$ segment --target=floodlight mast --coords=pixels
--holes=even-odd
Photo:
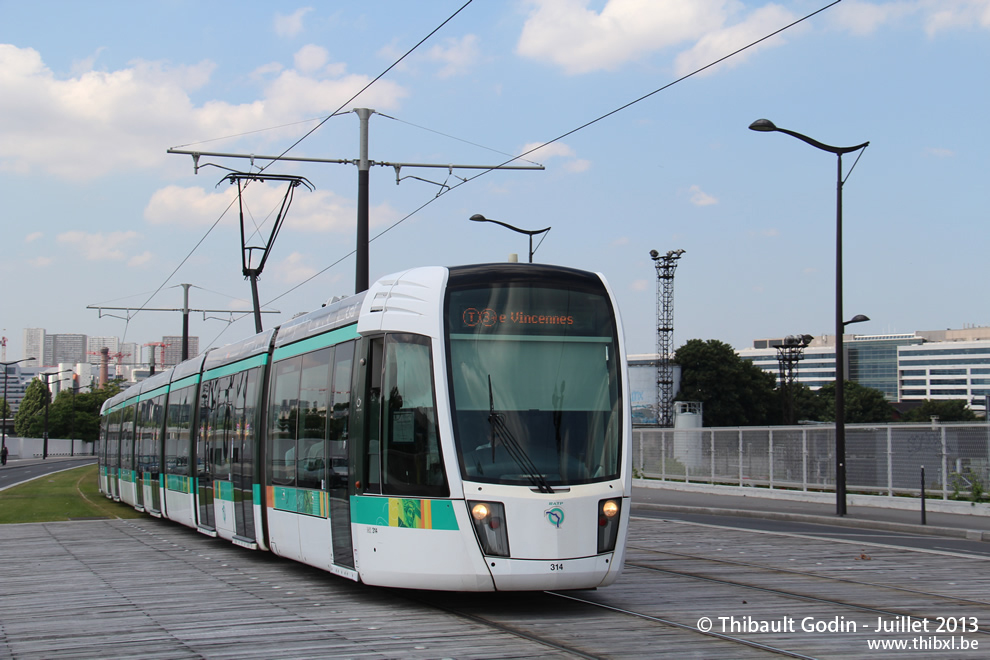
[[[673,280],[678,261],[685,250],[679,249],[670,251],[662,256],[655,249],[649,252],[655,264],[657,276],[657,423],[659,427],[668,428],[673,426],[672,405],[673,395],[673,332],[674,328],[673,313]]]

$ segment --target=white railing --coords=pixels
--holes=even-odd
[[[666,481],[747,486],[806,491],[835,491],[835,454],[834,425],[814,426],[663,429],[652,427],[634,428],[632,457],[635,476]],[[990,426],[986,423],[846,425],[846,486],[848,492],[887,495],[920,495],[923,469],[926,495],[945,499],[985,497],[990,486]]]

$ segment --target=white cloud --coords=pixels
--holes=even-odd
[[[952,150],[944,148],[936,148],[932,147],[925,150],[926,155],[935,157],[940,158],[947,158],[955,156],[955,152]]]
[[[127,265],[131,267],[137,267],[142,266],[152,261],[154,255],[150,251],[146,251],[138,255],[133,256],[128,260]]]
[[[984,29],[990,29],[990,0],[921,0],[920,4],[925,12],[925,31],[931,37],[944,30],[959,28],[970,28],[978,26]]]
[[[577,158],[576,153],[571,147],[561,142],[554,142],[549,144],[531,143],[525,144],[520,153],[527,154],[526,158],[533,158],[545,161],[555,158],[567,159],[563,166],[566,171],[576,173],[587,171],[591,166],[591,161],[584,159]]]
[[[277,36],[282,37],[296,37],[304,28],[303,23],[303,19],[306,14],[314,10],[312,7],[305,7],[297,10],[293,13],[289,15],[284,15],[276,13],[274,20],[274,29]]]
[[[79,75],[91,71],[94,67],[96,61],[101,53],[107,49],[101,46],[90,56],[81,60],[75,60],[72,64],[71,70],[74,74]]]
[[[298,252],[294,252],[284,259],[284,260],[272,263],[269,268],[270,271],[277,281],[286,284],[297,284],[315,275],[319,270],[308,263],[309,257]]]
[[[38,240],[44,236],[43,232],[32,232],[25,237],[25,243],[29,243]]]
[[[80,252],[85,259],[93,261],[98,260],[125,260],[128,256],[127,245],[141,236],[135,231],[100,233],[91,233],[80,231],[70,231],[57,235],[56,240],[60,243],[66,244]]]
[[[27,260],[29,261],[27,262],[32,266],[39,268],[43,268],[51,265],[54,261],[54,259],[50,257],[41,256]]]
[[[154,225],[197,227],[209,227],[226,211],[225,223],[239,223],[239,214],[235,188],[231,186],[212,191],[197,187],[183,187],[171,185],[154,192],[144,211],[144,220]],[[352,231],[356,215],[353,202],[330,191],[318,190],[314,192],[299,186],[295,192],[282,228],[305,232],[335,232],[344,233]],[[266,238],[281,206],[286,190],[286,184],[252,182],[243,191],[246,225],[250,229],[256,223]]]
[[[144,219],[152,225],[166,225],[176,227],[196,227],[209,226],[226,211],[236,220],[236,193],[229,188],[223,188],[208,192],[202,188],[171,185],[155,191],[144,210]]]
[[[437,75],[441,78],[445,78],[464,74],[478,61],[480,54],[477,35],[469,34],[459,39],[449,38],[444,41],[444,45],[438,45],[431,48],[426,55],[431,59],[443,65]]]
[[[990,29],[990,0],[904,0],[889,2],[869,2],[857,0],[851,2],[847,0],[829,11],[828,18],[835,25],[856,35],[868,36],[884,25],[906,17],[917,16],[929,37],[934,37],[940,32],[955,29],[969,29],[975,27]]]
[[[696,185],[692,185],[688,191],[691,195],[690,200],[691,203],[697,206],[706,206],[713,205],[718,203],[718,199],[711,195],[701,190],[700,186]]]
[[[694,46],[678,55],[675,60],[675,73],[679,76],[687,75],[793,22],[797,17],[789,11],[776,5],[769,4],[751,13],[743,21],[727,27],[710,31],[700,38]],[[786,43],[784,35],[780,34],[729,59],[715,67],[706,71],[707,73],[726,66],[736,66],[756,52],[765,48],[779,46]],[[806,29],[803,23],[788,30],[786,34],[793,36]]]
[[[117,71],[92,71],[68,78],[57,77],[45,64],[37,50],[0,44],[0,145],[0,171],[26,174],[38,169],[65,179],[87,181],[113,172],[162,167],[169,158],[162,146],[181,142],[186,136],[211,137],[240,134],[263,128],[283,125],[334,111],[371,80],[365,75],[344,75],[342,65],[322,64],[319,74],[309,75],[296,70],[280,70],[270,64],[264,72],[276,72],[256,100],[235,104],[212,100],[196,106],[189,94],[207,84],[215,66],[208,60],[192,66],[174,66],[163,63],[136,61]],[[407,92],[394,82],[380,81],[355,102],[386,110],[395,108]],[[321,57],[316,53],[299,56],[303,66],[312,66]],[[270,131],[258,137],[272,140],[282,138],[280,131]]]
[[[516,51],[522,56],[551,62],[574,74],[603,70],[614,70],[625,63],[656,51],[697,39],[721,27],[730,14],[741,6],[734,0],[608,0],[600,12],[588,8],[589,0],[532,0],[533,9],[524,26]]]
[[[628,63],[670,48],[688,48],[676,57],[675,68],[677,76],[686,75],[794,22],[800,16],[773,1],[755,8],[734,0],[606,0],[599,10],[590,8],[591,0],[528,0],[530,11],[517,45],[517,53],[521,56],[553,64],[570,74],[615,70]],[[928,35],[932,36],[944,30],[975,27],[990,28],[990,0],[898,0],[886,2],[848,0],[827,11],[825,18],[840,29],[859,35],[869,35],[882,26],[905,16],[918,16]],[[758,50],[779,46],[802,31],[811,29],[810,24],[802,23],[721,63],[719,67],[738,65]]]
[[[306,73],[311,73],[317,71],[321,68],[326,65],[329,60],[329,53],[325,48],[315,45],[310,44],[305,46],[295,53],[294,58],[295,67],[300,71]]]
[[[633,281],[630,285],[630,289],[634,291],[645,291],[649,289],[651,282],[650,280],[640,279]]]

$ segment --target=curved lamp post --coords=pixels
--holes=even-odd
[[[23,359],[10,362],[0,362],[0,366],[2,366],[4,370],[4,378],[3,401],[6,408],[10,408],[7,398],[7,381],[8,377],[7,370],[8,367],[19,363],[36,359],[33,357],[23,358]],[[0,412],[4,412],[4,416],[0,439],[0,449],[5,448],[7,415],[5,410]]]
[[[529,263],[533,263],[533,256],[534,252],[533,245],[533,236],[542,233],[548,232],[552,227],[536,230],[525,230],[497,220],[489,219],[480,214],[476,214],[468,218],[472,221],[479,222],[489,222],[497,224],[519,233],[529,235]]]
[[[869,320],[861,315],[847,322],[843,321],[842,252],[842,190],[844,182],[842,176],[842,155],[865,149],[870,142],[848,147],[837,147],[825,144],[799,133],[777,127],[769,119],[758,119],[749,126],[751,130],[762,132],[781,132],[803,141],[819,149],[837,155],[836,216],[836,273],[835,318],[836,352],[835,434],[836,450],[836,499],[837,515],[842,516],[847,513],[846,502],[844,392],[844,362],[843,335],[845,324]]]

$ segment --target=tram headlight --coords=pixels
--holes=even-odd
[[[468,501],[468,504],[477,538],[484,555],[489,556],[509,556],[508,538],[503,504],[495,502]]]
[[[621,520],[621,499],[607,499],[599,502],[598,528],[598,553],[614,551],[616,544],[620,520]]]

